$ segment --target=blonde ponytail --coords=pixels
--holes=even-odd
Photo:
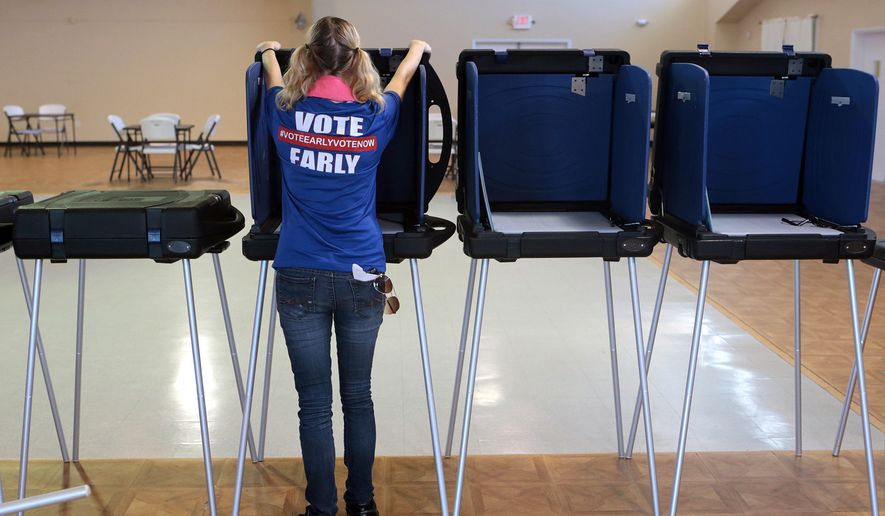
[[[361,49],[357,49],[351,67],[342,74],[342,77],[350,86],[354,96],[358,102],[366,102],[373,101],[380,105],[383,111],[385,104],[385,100],[381,87],[379,74],[367,52]]]
[[[356,100],[362,103],[372,101],[377,103],[383,110],[385,102],[378,72],[375,68],[369,55],[360,48],[360,38],[354,26],[345,20],[334,17],[324,17],[313,24],[309,31],[307,44],[295,50],[290,59],[289,68],[283,77],[284,88],[278,95],[276,101],[281,109],[290,110],[295,103],[306,96],[319,78],[324,75],[337,75],[349,85]]]

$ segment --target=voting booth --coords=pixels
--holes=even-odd
[[[481,329],[490,259],[506,262],[527,258],[602,258],[604,265],[619,456],[625,457],[621,424],[620,400],[611,285],[610,262],[627,258],[638,356],[644,357],[635,258],[648,256],[661,236],[645,215],[651,104],[651,78],[644,69],[631,65],[628,53],[618,50],[464,50],[456,66],[459,84],[458,127],[458,234],[471,261],[446,453],[451,450],[476,280],[477,263],[480,268],[460,449],[454,515],[460,512]],[[651,424],[646,395],[644,399],[653,506],[658,507]],[[647,394],[643,360],[639,360],[641,393]]]
[[[801,455],[801,385],[800,260],[845,261],[847,265],[853,327],[872,505],[876,513],[875,485],[855,293],[854,260],[871,256],[876,236],[862,225],[867,220],[879,85],[873,76],[856,70],[832,68],[830,56],[817,53],[797,53],[787,45],[782,52],[713,52],[704,44],[695,52],[663,52],[658,68],[659,84],[650,205],[667,246],[662,286],[668,273],[670,254],[675,247],[681,255],[702,262],[700,282],[670,513],[676,512],[709,273],[710,262],[733,263],[743,260],[793,260],[796,433],[796,454]],[[656,327],[663,293],[660,289],[652,326]]]
[[[79,461],[79,439],[83,349],[84,297],[86,261],[94,259],[151,259],[160,263],[182,262],[191,345],[193,357],[209,508],[212,515],[217,514],[195,308],[191,265],[191,261],[207,253],[212,254],[235,373],[240,375],[218,254],[229,246],[228,240],[244,227],[244,216],[231,205],[229,193],[223,190],[199,191],[71,191],[39,202],[18,207],[15,213],[12,241],[17,258],[35,260],[35,274],[30,303],[30,322],[19,485],[19,498],[23,500],[26,490],[35,359],[35,354],[40,352],[38,325],[44,261],[63,262],[73,258],[79,260],[72,460]],[[64,440],[59,427],[59,440]],[[241,397],[242,387],[237,376]],[[66,461],[66,449],[61,450]]]
[[[452,148],[452,129],[451,112],[443,86],[425,54],[402,99],[397,130],[384,152],[377,171],[376,211],[383,238],[387,263],[409,261],[414,296],[427,402],[442,514],[447,515],[448,511],[431,374],[418,260],[430,257],[434,249],[441,245],[455,233],[453,222],[426,215],[428,207],[444,178]],[[254,461],[263,460],[268,410],[269,386],[276,318],[275,288],[271,302],[261,419],[257,450],[252,449],[249,420],[269,265],[274,258],[279,237],[278,231],[282,216],[282,191],[281,170],[272,133],[267,124],[263,107],[267,91],[259,54],[246,70],[246,88],[249,166],[253,224],[248,235],[243,238],[243,254],[247,259],[260,262],[257,299],[256,304],[235,490],[234,515],[239,513],[246,448],[250,448]],[[368,53],[381,78],[382,86],[387,84],[406,55],[408,49],[363,49]],[[428,129],[429,109],[437,105],[442,116],[443,136],[438,161],[432,161],[428,151]],[[276,57],[285,74],[293,49],[276,50]]]

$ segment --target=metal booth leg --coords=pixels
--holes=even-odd
[[[260,268],[257,297],[256,301],[246,383],[244,391],[245,397],[239,443],[232,515],[237,516],[239,512],[241,498],[247,441],[247,437],[252,406],[257,357],[260,338],[261,323],[265,298],[266,284],[269,261],[262,261]]]
[[[56,431],[61,454],[63,462],[69,462],[70,459],[56,398],[53,384],[48,364],[46,357],[41,334],[38,327],[36,336],[37,342],[37,351],[42,373],[48,396],[51,413]],[[27,276],[24,264],[21,259],[16,258],[17,265],[25,301],[27,306],[29,318],[31,317],[31,304],[32,300],[29,282]],[[0,494],[0,500],[2,500],[2,494]]]
[[[802,455],[802,392],[801,381],[802,377],[801,370],[801,315],[800,292],[801,283],[800,276],[800,260],[794,260],[794,279],[793,283],[794,299],[794,380],[795,384],[794,388],[795,394],[795,455],[798,457]]]
[[[676,516],[680,483],[684,458],[691,404],[701,337],[704,311],[709,274],[710,261],[703,261],[702,267],[695,316],[688,373],[681,420],[673,488],[670,509],[670,516]]]
[[[263,461],[265,457],[265,449],[269,403],[271,376],[277,316],[276,272],[274,272],[273,288],[271,299],[271,306],[269,314],[266,357],[265,362],[265,372],[261,410],[261,414],[257,461]]]
[[[441,512],[443,516],[449,516],[448,505],[443,468],[440,440],[431,370],[422,292],[417,259],[411,259],[410,263],[413,291],[415,302],[419,341],[424,379],[432,444],[437,477]]]
[[[80,427],[81,405],[82,377],[82,360],[83,338],[84,319],[85,299],[85,281],[86,261],[82,259],[79,260],[78,283],[78,294],[77,317],[75,363],[74,409],[73,446],[73,452],[72,457],[74,462],[79,461]]]
[[[482,325],[489,266],[489,259],[481,259],[480,276],[475,319],[474,323],[465,400],[464,420],[463,420],[455,498],[453,508],[453,516],[458,516],[460,512],[463,489],[472,408],[477,370],[478,356]]]
[[[244,398],[242,376],[240,366],[232,324],[227,296],[220,261],[220,257],[218,253],[211,253],[213,263],[225,327],[234,374],[240,404],[242,409],[244,405]],[[255,459],[255,447],[250,426],[247,437],[247,441],[249,446],[250,455]]]
[[[855,352],[855,362],[857,366],[857,379],[860,396],[864,443],[871,507],[871,513],[875,515],[879,514],[877,492],[870,425],[863,353],[863,347],[859,329],[857,299],[854,266],[854,260],[846,260],[848,275],[852,330]]]
[[[839,456],[842,444],[856,384],[857,378],[857,363],[854,362],[852,368],[848,385],[846,388],[846,394],[841,413],[839,426],[837,432],[833,450],[833,456]],[[872,313],[876,302],[880,279],[883,270],[876,267],[866,307],[861,337],[862,350],[865,345],[869,330]]]
[[[610,349],[610,355],[612,374],[612,382],[614,397],[614,403],[617,445],[619,459],[624,457],[623,427],[618,364],[616,336],[616,329],[614,317],[611,272],[611,265],[609,261],[603,261],[603,266],[608,326]]]
[[[636,260],[633,256],[627,259],[630,278],[630,287],[634,324],[637,358],[642,399],[644,427],[652,498],[653,512],[656,516],[660,513],[657,480],[651,410],[648,389],[648,383],[646,363],[647,354],[643,340],[643,335],[636,264]]]
[[[35,274],[32,294],[31,313],[29,328],[28,354],[27,363],[22,435],[20,455],[20,465],[18,491],[18,499],[24,499],[26,492],[31,422],[33,399],[33,390],[37,335],[42,282],[43,260],[38,258],[35,262]],[[19,515],[24,514],[20,511]]]
[[[652,355],[656,337],[669,271],[673,248],[671,244],[667,244],[665,250],[665,255],[656,298],[649,335],[646,347],[645,362],[646,374],[650,368]],[[641,390],[638,390],[635,403],[631,426],[627,441],[626,458],[632,458],[633,450],[638,429],[640,415],[642,408],[642,395]]]
[[[456,422],[458,411],[458,407],[463,370],[465,351],[469,327],[476,276],[476,271],[477,259],[471,259],[468,280],[467,292],[460,341],[453,395],[448,428],[445,452],[446,458],[451,457],[451,453]]]
[[[202,445],[204,464],[210,513],[213,516],[217,514],[214,482],[211,459],[211,454],[203,379],[195,307],[191,263],[190,259],[182,259],[191,345],[192,349],[197,397],[201,431]]]

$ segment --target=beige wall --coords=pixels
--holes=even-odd
[[[461,49],[471,48],[473,38],[569,38],[577,48],[621,48],[631,53],[633,63],[643,67],[653,75],[661,51],[667,49],[690,49],[706,39],[708,30],[706,1],[700,0],[558,0],[554,2],[533,0],[313,0],[313,16],[335,15],[348,19],[356,25],[366,47],[403,47],[413,38],[427,39],[434,49],[432,61],[443,81],[451,101],[456,101],[455,64]],[[530,31],[514,31],[508,23],[513,14],[532,14],[537,22]],[[639,28],[634,23],[639,18],[646,18],[651,22],[647,27]]]
[[[819,15],[817,44],[818,50],[832,55],[834,66],[845,67],[850,66],[850,57],[852,30],[858,28],[885,26],[885,2],[877,0],[762,0],[739,21],[734,23],[719,24],[713,29],[716,48],[723,50],[728,49],[759,50],[761,46],[761,21],[770,18],[798,16]]]
[[[119,114],[130,124],[153,112],[178,112],[185,122],[201,127],[209,114],[220,113],[222,118],[215,137],[220,140],[245,140],[244,69],[251,60],[256,42],[273,37],[288,45],[302,44],[305,32],[297,30],[292,22],[300,10],[310,17],[309,0],[33,0],[19,1],[5,0],[0,9],[0,45],[3,67],[0,77],[0,105],[19,104],[29,111],[44,103],[63,103],[76,114],[80,123],[78,138],[85,141],[109,140],[115,138],[106,120],[108,114]],[[3,119],[2,138],[6,138],[6,125]]]

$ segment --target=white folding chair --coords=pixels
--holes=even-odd
[[[22,107],[17,105],[5,105],[3,110],[8,122],[8,132],[7,143],[4,152],[4,156],[12,156],[12,144],[16,143],[20,145],[22,154],[29,156],[31,141],[33,138],[33,144],[38,146],[41,154],[45,155],[42,143],[41,129],[32,127]]]
[[[162,117],[149,117],[141,120],[140,124],[143,141],[138,152],[142,158],[142,165],[149,178],[153,178],[153,170],[154,166],[151,162],[151,156],[158,155],[173,155],[173,165],[162,168],[172,169],[172,179],[176,182],[182,168],[180,153],[181,148],[175,123],[171,118],[160,116]]]
[[[218,113],[208,117],[203,129],[195,142],[186,144],[185,148],[188,152],[184,168],[187,179],[191,177],[193,169],[201,155],[205,154],[207,162],[209,166],[211,175],[214,177],[217,173],[218,178],[221,179],[221,174],[214,151],[214,145],[209,141],[214,132],[221,117]]]
[[[116,149],[114,160],[110,174],[109,181],[113,180],[115,172],[117,173],[117,178],[121,179],[124,163],[127,170],[127,183],[131,178],[131,162],[135,164],[137,173],[143,181],[145,178],[138,161],[133,157],[133,153],[137,153],[141,152],[141,145],[135,140],[131,136],[125,129],[125,123],[122,118],[116,115],[109,115],[107,118],[119,141]],[[119,169],[116,167],[119,160]]]
[[[168,118],[174,120],[175,125],[179,125],[181,118],[179,114],[173,113],[154,113],[145,118]]]
[[[38,119],[38,127],[42,134],[55,134],[58,155],[60,158],[62,146],[67,144],[67,138],[66,121],[63,116],[66,112],[66,106],[61,104],[46,104],[38,106],[38,114],[41,115]],[[51,124],[45,128],[44,123]]]

